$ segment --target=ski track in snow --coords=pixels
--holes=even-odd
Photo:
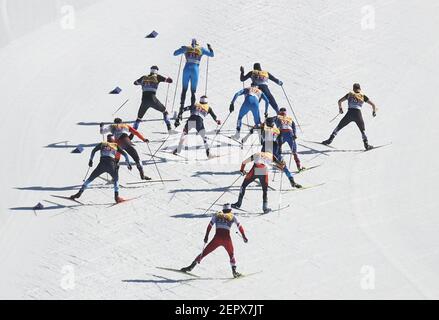
[[[439,224],[436,180],[439,176],[434,138],[439,136],[437,108],[425,94],[437,88],[439,41],[432,30],[436,30],[439,7],[435,1],[412,2],[408,1],[256,1],[252,4],[228,0],[207,5],[196,1],[162,1],[151,8],[145,1],[100,1],[77,13],[75,30],[63,31],[55,21],[0,48],[0,87],[4,89],[4,130],[16,139],[7,160],[0,170],[3,178],[0,225],[0,297],[32,299],[182,299],[439,298],[439,240],[437,234]],[[282,205],[291,204],[288,209],[258,217],[240,217],[250,241],[246,244],[232,231],[238,267],[242,273],[263,272],[235,281],[225,282],[231,275],[227,254],[220,247],[193,270],[201,279],[157,269],[156,266],[179,268],[190,263],[202,248],[204,234],[210,215],[203,212],[238,176],[226,173],[239,170],[239,162],[218,165],[214,160],[204,161],[204,149],[197,150],[198,162],[188,162],[169,153],[157,153],[156,158],[163,177],[182,181],[122,187],[120,191],[125,198],[141,197],[113,207],[105,206],[113,201],[111,186],[97,186],[102,180],[95,180],[95,187],[86,191],[80,200],[93,206],[78,206],[69,200],[55,199],[50,194],[70,195],[76,188],[61,188],[80,184],[84,176],[91,146],[80,155],[70,154],[72,148],[51,144],[66,141],[66,145],[91,144],[101,141],[97,126],[76,124],[113,120],[113,113],[126,99],[130,100],[117,115],[127,120],[135,118],[142,93],[131,83],[156,63],[162,73],[175,79],[169,90],[168,107],[171,111],[179,60],[171,53],[195,36],[204,44],[210,42],[216,54],[209,62],[208,94],[212,106],[220,119],[225,120],[232,95],[243,87],[239,80],[239,65],[248,71],[256,61],[282,80],[304,131],[299,133],[298,150],[302,162],[309,166],[322,163],[321,167],[297,175],[296,180],[303,185],[326,184],[318,188],[283,194]],[[389,146],[363,153],[359,130],[352,124],[340,132],[333,144],[336,149],[303,141],[326,139],[338,121],[327,123],[337,112],[336,102],[357,80],[379,108],[377,118],[372,118],[370,109],[365,105],[363,112],[370,144],[393,143]],[[139,130],[152,140],[164,139],[165,126],[159,113],[149,109]],[[372,4],[376,12],[376,29],[361,30],[361,7]],[[258,188],[246,193],[243,210],[261,212],[262,192]],[[145,163],[145,174],[159,179],[146,145],[137,142],[136,147]],[[375,269],[375,290],[364,290],[361,286],[364,265]],[[73,266],[75,285],[73,289],[62,289],[65,266]],[[137,168],[130,171],[121,166],[121,183],[138,180]],[[241,178],[218,203],[231,202],[237,199]],[[215,153],[227,153],[225,146],[237,144],[218,134],[216,141],[222,145],[211,149]],[[201,62],[198,95],[205,92],[206,57]],[[270,88],[280,106],[288,106],[281,89],[272,82]],[[26,210],[39,202],[51,206],[67,206],[51,210]],[[243,155],[259,149],[253,137],[246,142]],[[279,191],[269,191],[270,207],[278,208]],[[238,111],[232,114],[224,129],[233,131]],[[163,145],[169,150],[178,143],[179,134],[173,136]],[[117,85],[124,89],[118,97],[106,93]],[[153,28],[160,33],[156,39],[142,38]],[[165,103],[166,85],[161,84],[157,95]],[[278,172],[270,184],[279,190],[281,177]],[[213,130],[216,124],[208,117],[205,122],[207,130]],[[2,145],[11,146],[10,138],[3,134]],[[181,82],[180,78],[174,111],[178,106]],[[282,179],[283,189],[288,188],[288,179]],[[161,143],[150,143],[153,152]],[[196,156],[192,147],[188,156]]]

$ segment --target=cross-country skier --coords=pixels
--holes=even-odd
[[[296,187],[300,188],[301,186],[295,183],[293,176],[288,167],[287,167],[283,158],[281,149],[282,141],[281,131],[276,127],[275,122],[276,117],[268,117],[265,121],[260,127],[254,127],[251,129],[249,134],[252,134],[255,129],[261,129],[257,132],[260,134],[261,146],[261,152],[271,152],[277,160],[285,164],[281,170],[286,175],[289,180],[292,187]],[[243,143],[245,142],[243,138]]]
[[[268,79],[276,83],[281,86],[284,85],[282,81],[276,78],[268,72],[261,69],[260,63],[254,63],[253,70],[244,75],[244,69],[241,65],[240,70],[241,74],[240,75],[240,81],[245,81],[251,77],[252,83],[257,85],[262,92],[266,95],[268,99],[270,104],[278,114],[279,109],[278,105],[275,99],[271,93],[268,87]],[[264,116],[267,117],[267,109]]]
[[[156,96],[156,92],[158,88],[160,82],[164,82],[171,83],[173,82],[171,78],[167,78],[157,73],[159,69],[157,66],[152,66],[149,75],[145,75],[134,81],[134,85],[141,85],[143,91],[142,96],[141,104],[139,108],[137,118],[133,126],[136,129],[138,129],[140,123],[147,110],[151,108],[155,109],[163,114],[163,118],[169,132],[171,129],[171,125],[168,113],[165,106],[158,100]]]
[[[209,57],[214,57],[214,53],[212,48],[210,44],[207,44],[208,49],[201,47],[196,39],[192,39],[191,46],[183,46],[174,52],[174,56],[177,56],[183,54],[185,55],[186,61],[183,71],[182,80],[182,89],[180,105],[183,109],[185,103],[186,94],[190,80],[191,83],[191,106],[195,103],[196,99],[195,95],[197,88],[199,76],[199,66],[202,56],[205,55]]]
[[[186,123],[177,148],[172,152],[175,154],[180,153],[185,139],[187,135],[191,129],[195,128],[197,132],[202,137],[206,152],[207,157],[210,157],[210,152],[205,131],[204,123],[204,119],[209,113],[218,126],[222,122],[218,119],[213,110],[209,105],[207,96],[202,96],[199,103],[195,103],[195,104],[184,108],[180,108],[179,114],[175,122],[176,127],[180,124],[179,119],[181,118],[184,111],[190,110],[190,114],[191,114]]]
[[[127,154],[123,149],[119,147],[113,135],[109,134],[106,142],[101,142],[92,150],[89,162],[89,167],[93,167],[93,159],[96,152],[100,151],[101,155],[99,164],[94,170],[89,177],[83,184],[78,192],[70,197],[71,199],[75,199],[79,198],[92,181],[102,174],[107,173],[112,177],[114,186],[114,195],[116,204],[125,200],[119,196],[119,190],[118,179],[119,181],[116,159],[117,154],[122,154],[125,158],[129,170],[133,169],[132,168]]]
[[[365,149],[368,150],[373,148],[373,146],[368,144],[368,140],[365,131],[365,126],[361,111],[362,106],[364,102],[365,102],[371,105],[373,109],[372,114],[374,118],[376,115],[376,106],[361,90],[360,84],[356,83],[353,86],[353,91],[348,93],[338,101],[339,113],[343,114],[342,102],[348,100],[348,110],[345,116],[341,120],[328,139],[322,142],[323,144],[327,145],[331,144],[333,140],[339,131],[351,122],[354,121],[357,125],[361,133]]]
[[[233,224],[236,224],[240,232],[245,243],[248,242],[243,226],[239,222],[235,215],[232,213],[231,205],[227,203],[223,205],[223,210],[213,215],[213,216],[207,228],[204,240],[204,244],[208,242],[209,233],[214,225],[216,225],[216,232],[214,237],[204,249],[201,254],[197,256],[190,266],[182,268],[181,271],[188,272],[192,270],[196,265],[200,263],[203,258],[220,246],[224,247],[228,254],[230,259],[230,263],[232,270],[233,277],[238,277],[242,275],[236,271],[236,261],[234,255],[234,250],[232,240],[230,236],[230,230]]]
[[[282,144],[288,143],[295,161],[297,169],[300,171],[303,169],[301,165],[300,160],[297,153],[296,134],[296,127],[295,123],[291,117],[287,115],[287,110],[283,107],[279,109],[279,113],[275,120],[275,125],[279,128],[281,133],[280,140],[280,154],[282,149]]]
[[[266,213],[270,212],[271,210],[268,206],[268,184],[269,180],[268,173],[268,166],[274,166],[278,168],[283,171],[285,167],[285,162],[277,159],[272,153],[268,152],[257,152],[250,157],[244,160],[241,165],[240,171],[245,177],[240,189],[239,197],[237,202],[231,205],[234,208],[240,208],[242,204],[243,197],[244,197],[247,186],[252,182],[258,179],[262,187],[263,193],[263,212]],[[246,164],[252,162],[254,162],[253,166],[249,172],[247,173],[245,169]],[[301,185],[295,183],[294,179],[291,175],[291,185],[294,187],[301,188]]]
[[[236,100],[240,95],[244,95],[245,99],[240,109],[237,121],[236,132],[233,138],[238,139],[240,135],[240,132],[242,124],[242,118],[250,111],[253,115],[254,122],[257,127],[261,122],[259,108],[259,102],[262,98],[265,102],[265,114],[267,114],[269,100],[265,94],[260,90],[256,84],[252,83],[251,87],[243,89],[237,92],[234,96],[231,102],[229,109],[230,113],[234,111],[234,104]]]
[[[140,158],[138,153],[134,147],[128,135],[131,134],[135,135],[144,142],[148,143],[149,141],[139,132],[131,126],[125,123],[122,123],[122,119],[116,117],[113,124],[111,124],[105,128],[103,123],[100,124],[100,134],[112,133],[114,136],[117,144],[131,156],[135,162],[141,178],[143,180],[150,180],[151,178],[144,175],[143,167],[140,161]],[[116,157],[117,163],[120,157]]]

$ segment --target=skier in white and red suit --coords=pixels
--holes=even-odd
[[[214,237],[198,256],[195,259],[190,266],[182,268],[181,271],[188,272],[192,270],[203,258],[220,246],[223,246],[229,255],[232,272],[234,277],[239,277],[241,274],[236,271],[236,261],[234,255],[234,249],[231,237],[230,236],[230,230],[233,224],[236,224],[240,232],[245,243],[249,242],[245,234],[243,226],[239,222],[235,215],[232,212],[231,205],[228,203],[223,205],[223,210],[213,215],[211,220],[207,228],[204,240],[206,244],[208,241],[209,234],[213,226],[216,225],[216,232]]]

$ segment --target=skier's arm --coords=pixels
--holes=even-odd
[[[172,83],[174,81],[169,77],[165,77],[161,75],[157,75],[157,79],[159,83],[162,82]]]
[[[212,108],[210,106],[208,112],[210,114],[214,121],[217,121],[217,117]]]
[[[252,71],[249,71],[244,77],[244,73],[242,71],[240,77],[240,81],[242,81],[242,82],[247,80],[251,77],[252,73]]]
[[[281,86],[283,85],[283,82],[272,75],[273,74],[268,73],[269,77],[270,80],[276,83]]]
[[[296,132],[296,126],[294,121],[292,121],[291,128],[292,126],[293,138],[294,139],[298,138],[297,137]]]
[[[99,143],[99,144],[95,146],[95,147],[92,151],[90,155],[90,162],[92,162],[95,154],[97,151],[101,149],[102,145],[102,143]]]
[[[243,161],[241,165],[240,171],[243,173],[245,172],[245,168],[246,164],[252,162],[254,159],[254,155],[251,156]]]
[[[261,97],[264,100],[265,104],[265,114],[269,114],[268,113],[269,100],[266,95],[262,92]],[[275,111],[274,107],[273,108]]]
[[[182,47],[174,51],[173,55],[176,56],[180,55],[185,53],[187,49],[185,48],[187,47],[183,46]]]
[[[375,103],[370,100],[367,96],[363,97],[365,98],[364,101],[370,105],[371,105],[373,109],[373,113],[372,113],[375,118],[376,114],[377,108],[375,104]]]
[[[204,48],[202,48],[202,54],[207,56],[210,57],[214,57],[214,53],[211,47],[210,46],[209,44],[210,49],[209,47],[209,50],[208,50]]]
[[[129,131],[140,139],[145,142],[148,140],[139,132],[131,126],[128,126]]]
[[[100,124],[100,134],[106,134],[110,132],[111,132],[111,130],[110,126],[104,127],[103,122],[101,126]]]
[[[242,89],[236,93],[233,98],[231,104],[235,104],[234,103],[238,97],[239,96],[244,94],[245,93],[245,89]]]
[[[211,230],[213,226],[216,222],[216,215],[214,215],[211,220],[207,227],[205,235],[204,242],[206,243],[208,242],[208,238]]]
[[[135,80],[133,84],[136,85],[141,85],[142,81],[144,77],[145,76],[140,77],[139,79]]]
[[[348,99],[348,95],[350,94],[346,94],[346,95],[339,99],[338,101],[339,113],[343,113],[342,104],[342,102],[346,101]]]

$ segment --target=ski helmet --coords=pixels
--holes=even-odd
[[[198,46],[199,44],[196,38],[193,38],[191,41],[191,46],[194,47]]]
[[[208,102],[208,97],[204,95],[200,97],[200,103],[203,104],[207,104]]]
[[[284,115],[285,115],[287,111],[285,107],[283,107],[279,109],[279,114]]]
[[[114,135],[112,134],[108,134],[107,137],[107,142],[114,142],[115,140]]]
[[[122,119],[120,118],[115,118],[114,121],[115,124],[119,124],[122,123]]]
[[[150,69],[150,73],[153,74],[157,74],[157,73],[159,69],[156,65],[153,65]]]
[[[260,63],[254,63],[253,69],[256,70],[261,71],[262,70],[261,67]]]
[[[272,127],[274,124],[274,120],[271,116],[270,118],[267,118],[265,122],[266,125],[270,127]]]
[[[354,83],[353,85],[353,89],[354,91],[357,90],[361,90],[360,84],[358,83]]]
[[[223,211],[224,213],[228,213],[232,211],[231,208],[231,204],[229,203],[225,203],[223,206]]]

